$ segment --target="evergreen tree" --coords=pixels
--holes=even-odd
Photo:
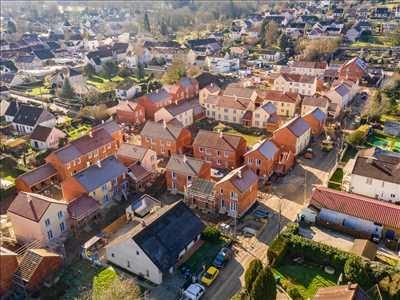
[[[102,64],[102,67],[105,77],[110,78],[114,76],[118,73],[119,69],[117,61],[109,60]]]
[[[95,68],[94,68],[92,64],[88,63],[89,64],[85,65],[84,70],[83,70],[85,75],[89,78],[90,78],[94,75],[96,74]]]
[[[275,279],[270,267],[265,267],[259,274],[254,282],[253,286],[250,293],[250,299],[253,300],[274,300],[276,299],[277,291]]]
[[[369,276],[366,270],[366,264],[362,259],[361,257],[354,256],[347,259],[345,264],[344,267],[344,271],[345,277],[353,282],[355,282],[359,284],[364,287],[368,287],[372,285],[372,281]]]
[[[267,27],[268,25],[268,21],[265,19],[264,19],[261,26],[260,35],[260,41],[261,47],[263,47],[264,48],[266,43],[265,39]]]
[[[147,12],[145,12],[144,17],[144,29],[148,32],[152,31],[151,30],[149,18]]]
[[[262,263],[259,259],[254,259],[254,260],[250,262],[249,266],[246,271],[245,274],[245,287],[248,293],[250,293],[252,289],[252,287],[257,277],[262,269],[263,268]]]
[[[279,48],[283,51],[287,51],[285,50],[290,47],[290,42],[287,35],[284,33],[282,33],[279,38],[278,43]]]
[[[72,87],[68,78],[65,78],[61,92],[60,96],[63,98],[72,98],[74,95],[74,91]]]

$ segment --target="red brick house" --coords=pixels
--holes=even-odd
[[[122,132],[119,126],[113,121],[99,125],[87,134],[71,142],[65,146],[53,152],[46,158],[46,162],[52,165],[57,171],[59,177],[63,180],[89,167],[97,162],[102,160],[116,153],[120,144],[122,143]]]
[[[233,170],[218,182],[216,183],[214,188],[215,192],[215,196],[219,204],[219,212],[234,217],[240,217],[256,202],[258,189],[258,177],[249,166],[245,165]]]
[[[368,74],[367,73],[368,65],[362,60],[358,57],[354,57],[354,58],[345,63],[340,67],[338,72],[339,78],[339,79],[350,80],[354,82],[357,82],[363,77]]]
[[[161,122],[159,123],[151,121],[147,121],[145,125],[140,134],[141,141],[141,145],[146,148],[154,150],[158,156],[170,156],[174,154],[182,154],[191,146],[192,142],[192,136],[189,130],[185,128],[178,124],[170,122],[171,123]]]
[[[22,288],[26,288],[28,291],[33,292],[38,290],[45,279],[49,276],[56,271],[60,269],[63,263],[61,256],[55,253],[51,252],[46,249],[29,249],[24,255],[16,271],[15,276],[15,280],[16,284]]]
[[[243,137],[224,133],[219,133],[210,131],[200,130],[197,135],[193,143],[193,153],[194,157],[210,162],[213,168],[220,168],[233,169],[241,165],[243,161],[243,156],[247,149],[247,144]]]
[[[18,266],[17,255],[17,254],[3,247],[0,247],[0,266],[1,264],[0,273],[0,296],[2,296],[11,288],[13,281],[14,274]]]
[[[305,149],[308,145],[310,141],[311,129],[308,123],[304,119],[300,117],[296,117],[279,128],[274,131],[273,135],[272,140],[277,146],[286,151],[290,151],[297,155]]]
[[[46,187],[50,185],[59,184],[59,179],[57,171],[51,164],[45,163],[37,168],[20,175],[16,179],[16,187],[18,191],[31,192],[38,193],[42,191]]]
[[[302,118],[308,123],[311,129],[311,135],[314,136],[318,136],[322,133],[323,129],[326,119],[326,115],[321,109],[317,107],[311,111],[307,112]]]
[[[199,85],[196,79],[184,78],[178,82],[172,85],[164,86],[164,89],[168,92],[171,97],[172,103],[178,104],[180,102],[191,99],[195,97],[199,94]]]
[[[174,193],[183,193],[186,191],[187,187],[191,185],[194,179],[199,178],[205,179],[207,180],[211,178],[211,169],[210,164],[202,160],[191,157],[184,155],[172,155],[169,160],[167,165],[165,174],[168,190]]]
[[[119,124],[123,123],[135,126],[136,125],[141,124],[145,122],[145,110],[143,106],[138,103],[133,102],[129,101],[120,101],[118,105],[112,108],[111,109],[111,113],[116,115],[115,119]]]
[[[161,90],[158,90],[147,95],[144,95],[138,98],[138,103],[145,108],[145,115],[146,119],[154,120],[154,113],[161,108],[166,106],[170,104],[172,104],[172,98],[171,96],[166,89],[162,88]]]
[[[278,147],[272,142],[268,140],[263,140],[252,147],[244,156],[245,162],[256,174],[258,176],[266,177],[267,178],[271,176],[274,171],[274,167],[279,158],[280,151]]]

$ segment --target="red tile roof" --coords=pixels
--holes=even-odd
[[[333,190],[325,187],[319,186],[314,189],[311,199],[310,204],[318,208],[325,208],[345,214],[396,228],[400,228],[400,206],[383,201],[381,201],[355,194]]]

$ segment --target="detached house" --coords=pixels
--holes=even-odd
[[[352,81],[348,80],[346,80],[346,81],[334,83],[329,91],[325,92],[324,95],[326,97],[333,103],[337,105],[340,109],[346,107],[353,98],[358,90],[358,84]]]
[[[218,85],[214,84],[215,83],[211,83],[209,84],[200,90],[199,95],[199,102],[203,107],[205,103],[205,101],[209,95],[216,96],[220,94],[221,90]]]
[[[276,90],[286,92],[293,92],[298,93],[302,95],[307,95],[311,96],[315,94],[317,90],[317,76],[303,75],[295,74],[281,73],[274,81],[273,89]]]
[[[304,115],[302,117],[309,125],[311,129],[311,135],[314,136],[319,136],[323,131],[327,115],[321,110],[318,108],[316,108],[311,111],[308,112]]]
[[[47,149],[55,149],[59,147],[60,140],[66,138],[66,134],[62,131],[54,127],[52,128],[38,125],[33,131],[30,137],[31,145],[34,149],[40,150]]]
[[[170,156],[173,154],[183,154],[187,148],[191,146],[192,140],[192,136],[189,130],[185,128],[180,125],[164,122],[159,123],[151,121],[147,121],[145,125],[140,134],[141,141],[141,145],[146,148],[154,150],[159,156]]]
[[[166,173],[165,173],[167,185],[168,190],[173,193],[185,193],[187,189],[192,183],[194,179],[199,178],[208,180],[211,176],[211,168],[209,163],[205,161],[195,158],[189,157],[185,155],[172,155],[170,158],[166,167]]]
[[[303,151],[308,145],[310,141],[311,135],[311,129],[308,123],[304,119],[300,117],[296,117],[280,127],[273,133],[272,141],[278,146],[291,151],[296,155]]]
[[[219,204],[219,212],[223,214],[227,214],[232,217],[240,217],[257,201],[258,185],[258,177],[249,166],[245,165],[233,170],[215,184],[215,196]]]
[[[326,97],[307,96],[303,99],[301,107],[301,114],[305,115],[304,114],[316,108],[320,108],[319,109],[326,114],[328,113],[329,104],[330,100]]]
[[[138,103],[142,105],[145,108],[146,118],[153,119],[154,119],[154,115],[157,110],[170,104],[172,104],[172,97],[165,88],[160,89],[162,90],[158,90],[147,95],[142,96],[138,98]]]
[[[133,98],[136,94],[141,92],[141,88],[140,85],[134,83],[133,81],[129,80],[125,80],[118,85],[116,89],[116,96],[121,99],[123,100],[127,100]]]
[[[268,102],[264,104],[255,109],[253,113],[252,122],[252,127],[261,128],[265,129],[268,131],[273,131],[279,127],[280,119],[277,113],[277,109],[273,103],[272,102]]]
[[[222,168],[231,169],[239,167],[243,160],[243,154],[246,152],[247,146],[246,142],[243,137],[235,135],[228,134],[221,132],[220,133],[202,130],[200,130],[197,135],[193,143],[193,154],[196,158],[210,162],[213,168]]]
[[[99,161],[95,164],[69,178],[65,179],[61,184],[64,200],[70,202],[83,195],[87,195],[95,199],[99,204],[101,208],[109,206],[113,200],[120,201],[123,195],[126,199],[127,187],[126,175],[128,170],[123,163],[118,160],[113,155],[101,161]]]
[[[356,157],[350,173],[345,176],[345,181],[349,182],[347,190],[350,192],[385,201],[396,203],[400,203],[400,156],[395,153],[374,148],[361,150]]]
[[[182,102],[178,104],[172,104],[162,108],[157,111],[154,115],[154,120],[157,122],[162,121],[169,122],[175,119],[181,123],[183,127],[187,127],[193,124],[194,120],[194,112],[197,106],[199,106],[198,102],[194,100],[195,101],[190,101]]]
[[[23,104],[22,105],[18,105],[18,109],[16,114],[12,121],[12,125],[14,129],[20,134],[28,134],[32,133],[35,128],[39,125],[50,127],[54,127],[56,123],[56,119],[54,115],[40,107],[30,106]]]
[[[120,101],[116,106],[109,109],[109,110],[113,116],[115,113],[117,123],[122,124],[120,123],[128,124],[134,126],[145,123],[145,110],[143,106],[138,103],[130,101]]]
[[[339,79],[348,80],[350,80],[354,82],[357,82],[365,76],[367,75],[368,67],[367,63],[366,63],[358,57],[354,57],[354,58],[348,61],[342,65],[341,66],[338,71]]]
[[[323,75],[327,68],[328,68],[328,64],[326,62],[322,62],[300,61],[295,61],[290,63],[289,63],[288,67],[284,69],[289,73],[297,74],[301,75],[318,76]]]
[[[50,198],[42,195],[23,192],[19,192],[18,194],[11,204],[7,211],[7,215],[11,221],[15,235],[18,241],[25,242],[36,240],[46,244],[55,238],[57,238],[64,234],[68,229],[68,220],[67,203]]]
[[[107,260],[112,263],[128,271],[145,278],[156,284],[162,284],[164,276],[169,273],[173,273],[177,268],[181,264],[193,253],[193,249],[199,247],[201,233],[205,226],[197,216],[181,201],[169,206],[165,206],[159,209],[156,213],[150,214],[143,218],[141,223],[132,224],[132,228],[124,229],[122,233],[117,232],[115,238],[105,247]]]
[[[274,165],[278,160],[280,151],[278,147],[272,142],[267,140],[263,140],[253,146],[249,151],[244,154],[244,159],[246,164],[255,172],[257,176],[262,176],[267,178],[271,176],[274,170]]]

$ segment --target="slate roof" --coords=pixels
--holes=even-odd
[[[17,56],[15,60],[17,64],[18,63],[32,63],[35,58],[33,55],[19,55],[21,56]]]
[[[342,83],[338,85],[334,88],[334,91],[338,93],[339,95],[343,97],[349,93],[350,93],[350,91],[349,87],[345,84]]]
[[[273,114],[277,112],[277,110],[274,104],[270,102],[268,102],[264,104],[261,106],[261,110],[262,109],[269,114]]]
[[[172,116],[176,116],[184,112],[194,109],[196,103],[195,99],[194,101],[188,101],[182,102],[178,104],[172,104],[165,107],[164,107]]]
[[[24,218],[29,219],[35,222],[39,222],[51,204],[52,203],[62,203],[55,200],[42,195],[32,193],[20,192],[13,201],[7,211],[20,216]]]
[[[163,272],[167,272],[170,268],[176,264],[180,252],[202,232],[205,226],[199,218],[181,200],[178,203],[172,206],[155,220],[144,227],[138,232],[132,238],[158,268]]]
[[[214,38],[205,38],[207,39],[202,39],[188,40],[186,43],[190,49],[191,48],[205,46],[209,45],[210,44],[218,43],[216,39]]]
[[[224,133],[212,132],[213,131],[200,130],[194,140],[193,145],[200,147],[204,147],[223,150],[232,151],[236,151],[239,146],[241,142],[246,142],[241,136]]]
[[[279,149],[272,141],[268,140],[264,140],[257,143],[244,155],[247,155],[255,151],[258,151],[266,158],[273,161],[276,154],[278,153]]]
[[[8,116],[15,116],[17,114],[18,110],[18,106],[19,106],[17,102],[15,101],[11,101],[8,106],[5,112],[5,115]]]
[[[17,72],[18,70],[13,61],[9,60],[0,59],[0,66],[3,66],[7,68],[12,72]]]
[[[147,121],[141,132],[141,136],[157,139],[176,141],[184,128],[183,127],[176,124],[169,123],[168,122],[164,128],[164,123],[160,123],[151,121]]]
[[[42,49],[40,50],[34,50],[33,53],[41,60],[45,60],[55,58],[54,54],[49,50],[47,49]]]
[[[168,170],[173,171],[179,174],[191,175],[192,176],[197,176],[201,170],[201,169],[206,162],[202,160],[191,157],[184,155],[172,155],[169,160],[166,166],[167,171]]]
[[[187,188],[189,189],[191,193],[201,193],[205,195],[212,195],[214,191],[215,182],[208,180],[207,180],[200,178],[195,178],[194,180],[193,178],[192,184]]]
[[[46,163],[32,170],[18,176],[18,178],[24,181],[28,186],[32,186],[37,184],[49,178],[57,175],[57,171],[51,164],[47,163]]]
[[[170,94],[163,88],[157,92],[153,92],[148,95],[149,100],[154,103],[165,101],[171,98]]]
[[[322,110],[317,107],[312,110],[306,113],[305,115],[309,115],[313,116],[316,120],[321,122],[322,121],[326,119],[326,115],[325,114]]]
[[[308,124],[303,118],[299,117],[293,119],[281,127],[281,128],[284,127],[288,128],[296,137],[300,137],[301,136],[310,128]]]
[[[247,192],[252,185],[258,182],[258,176],[253,172],[249,166],[245,165],[233,170],[220,180],[217,184],[224,182],[229,181],[242,193]]]
[[[81,220],[91,215],[101,208],[100,207],[97,201],[93,198],[89,196],[84,195],[80,197],[75,199],[70,203],[68,205],[68,212],[70,216],[72,219]]]
[[[329,100],[325,97],[305,96],[303,100],[302,105],[318,107],[323,107],[325,108],[329,102]]]
[[[33,131],[30,137],[30,139],[35,140],[42,141],[40,142],[45,142],[53,129],[53,128],[46,127],[44,126],[38,125]]]
[[[96,164],[93,165],[77,174],[73,176],[85,189],[87,192],[91,192],[95,190],[99,187],[105,184],[127,172],[129,170],[120,161],[113,156],[111,156],[101,161],[101,166],[100,167]]]
[[[129,157],[129,158],[141,161],[144,157],[148,150],[147,148],[137,145],[130,144],[126,143],[122,143],[119,148],[116,155],[119,156]]]
[[[330,189],[326,187],[318,186],[313,190],[310,202],[311,205],[318,208],[325,208],[362,219],[381,224],[382,225],[400,229],[400,206],[383,201],[373,199],[355,194]]]
[[[361,152],[357,157],[353,168],[352,173],[358,175],[365,177],[378,179],[383,181],[390,182],[400,185],[400,157],[392,156],[388,155],[384,153],[376,153],[372,155],[365,155]]]
[[[29,106],[24,104],[22,104],[19,109],[13,121],[15,123],[32,127],[36,125],[52,119],[55,118],[52,114],[42,108],[33,106]]]
[[[16,73],[11,73],[1,72],[0,77],[0,82],[1,82],[9,84],[13,81],[16,75],[14,74]]]

